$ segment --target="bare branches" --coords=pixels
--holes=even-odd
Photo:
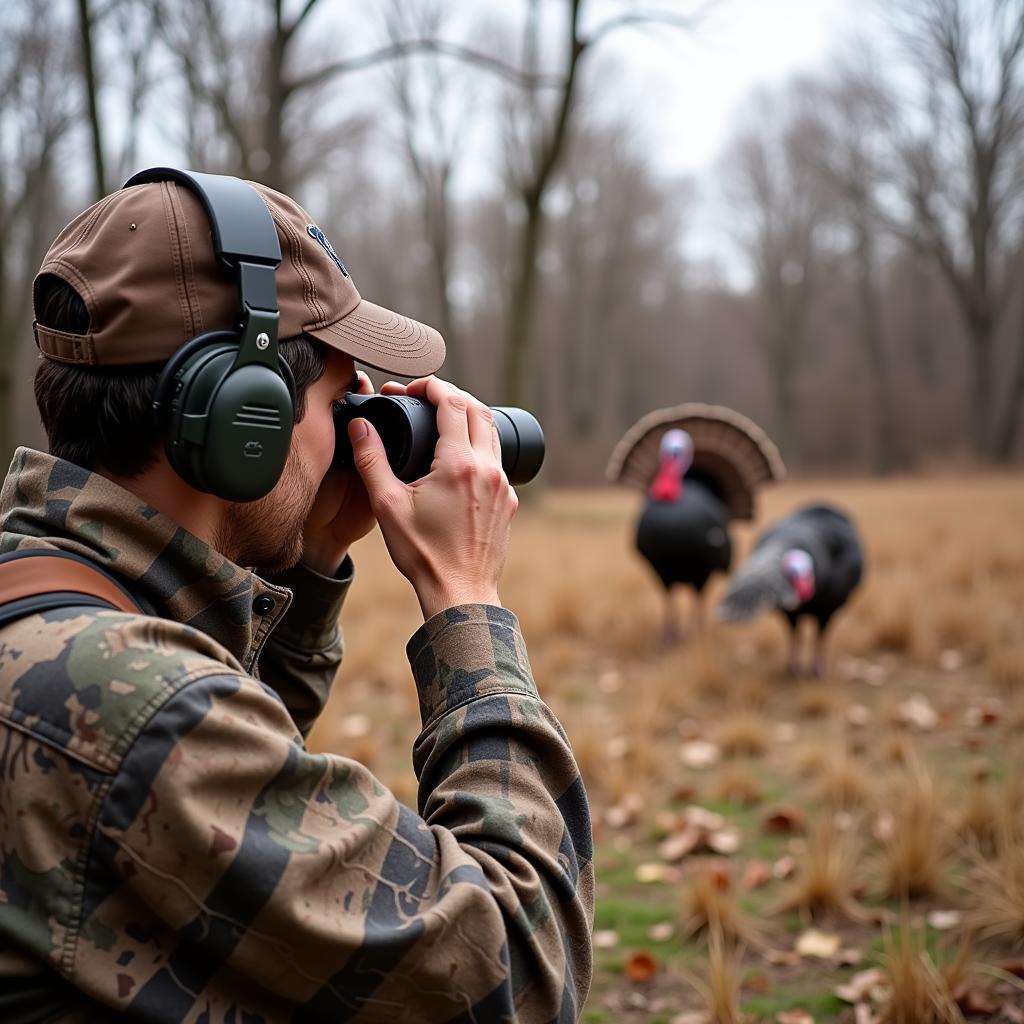
[[[693,14],[684,14],[676,11],[652,9],[631,10],[609,18],[589,33],[581,42],[584,48],[592,46],[606,36],[619,29],[628,27],[661,26],[673,28],[689,32],[696,30],[709,12],[717,6],[717,0],[708,0]]]
[[[478,67],[519,86],[534,84],[544,87],[557,87],[564,83],[559,76],[540,74],[532,76],[491,55],[454,42],[431,38],[421,38],[393,42],[363,54],[331,63],[305,75],[291,79],[287,84],[288,92],[295,92],[326,82],[341,75],[363,70],[385,63],[420,54],[431,54],[455,59]]]

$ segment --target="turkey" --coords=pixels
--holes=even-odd
[[[674,598],[675,585],[691,586],[696,594],[694,626],[701,630],[704,620],[703,590],[714,572],[727,572],[731,562],[730,521],[753,518],[755,490],[763,483],[780,480],[786,472],[776,447],[754,423],[726,408],[692,403],[652,412],[633,425],[614,449],[605,472],[609,480],[642,489],[648,496],[636,526],[635,547],[653,569],[665,591],[665,614],[661,640],[664,647],[678,642],[683,635]]]
[[[786,518],[768,527],[757,539],[750,556],[734,577],[719,610],[719,617],[725,620],[746,620],[767,609],[779,609],[791,626],[791,642],[788,662],[790,674],[800,674],[798,622],[801,618],[810,617],[817,622],[812,671],[820,678],[825,672],[825,635],[832,617],[847,601],[860,582],[864,571],[864,553],[856,528],[848,515],[831,505],[815,504],[801,508]]]

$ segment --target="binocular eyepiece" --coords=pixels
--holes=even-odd
[[[436,408],[428,402],[410,396],[349,393],[335,411],[336,448],[332,468],[354,469],[353,453],[347,430],[348,422],[363,417],[373,425],[382,439],[392,470],[399,479],[410,482],[428,474],[439,436],[436,424]],[[512,407],[495,407],[491,410],[500,441],[502,468],[511,484],[525,484],[537,475],[543,463],[545,451],[544,435],[539,422],[527,411]]]

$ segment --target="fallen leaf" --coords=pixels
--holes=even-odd
[[[607,929],[595,931],[593,934],[593,946],[597,949],[611,949],[619,945],[620,939],[619,935],[615,930]]]
[[[624,795],[617,804],[608,810],[605,815],[605,821],[611,827],[616,829],[624,827],[636,820],[645,808],[645,800],[639,793],[631,792]]]
[[[954,1000],[961,1011],[967,1015],[990,1015],[996,1012],[998,1005],[985,991],[966,984],[961,984],[952,993]]]
[[[683,816],[688,823],[711,832],[725,826],[726,820],[722,815],[707,810],[697,805],[690,805],[683,812]]]
[[[719,891],[728,891],[732,883],[732,875],[730,869],[723,864],[709,864],[703,869],[704,873],[714,884]]]
[[[864,680],[868,685],[875,686],[880,686],[885,682],[889,672],[885,666],[880,664],[868,664],[864,671]]]
[[[887,842],[892,839],[895,833],[895,821],[893,815],[887,811],[882,811],[877,816],[874,821],[872,828],[872,832],[875,838],[882,842]]]
[[[713,742],[706,740],[693,740],[682,745],[679,752],[680,760],[688,767],[694,770],[702,770],[713,766],[721,760],[721,749]]]
[[[766,834],[787,835],[805,832],[806,817],[799,808],[789,805],[782,805],[767,812],[762,819],[762,829]]]
[[[634,874],[637,881],[644,884],[649,884],[668,880],[666,867],[663,863],[650,862],[639,864],[636,868]]]
[[[882,1017],[873,1011],[869,1005],[861,1003],[854,1007],[854,1020],[855,1024],[880,1024]]]
[[[1006,1002],[1001,1008],[1001,1012],[1010,1024],[1024,1024],[1024,1009],[1017,1008]]]
[[[939,668],[945,672],[953,672],[957,671],[963,667],[966,661],[965,655],[961,651],[954,649],[946,649],[941,652],[938,661]]]
[[[729,855],[736,853],[740,847],[742,840],[739,830],[734,827],[726,827],[713,832],[708,836],[707,843],[710,848],[718,854]]]
[[[796,861],[792,856],[786,855],[777,860],[772,867],[772,876],[778,880],[785,880],[792,876],[796,866]]]
[[[879,967],[855,973],[847,983],[839,986],[834,989],[836,996],[846,1002],[853,1004],[860,1003],[868,999],[873,999],[884,990],[885,974]]]
[[[640,983],[648,980],[656,974],[658,966],[656,959],[648,952],[641,949],[632,953],[625,962],[624,969],[626,976],[635,983]]]
[[[916,694],[897,705],[897,721],[918,731],[926,732],[934,730],[939,721],[939,716],[928,700],[922,694]]]
[[[862,704],[853,704],[847,710],[847,721],[852,725],[856,727],[863,727],[869,724],[871,717],[871,713],[869,708]]]
[[[700,844],[703,837],[702,829],[688,824],[682,830],[671,835],[658,846],[658,854],[666,861],[672,863],[680,861]]]
[[[675,927],[672,922],[667,921],[652,925],[648,931],[648,938],[654,942],[664,942],[670,940],[675,933]]]
[[[953,929],[959,926],[962,921],[962,914],[956,910],[933,910],[927,914],[927,922],[930,927],[940,931]]]
[[[687,1011],[671,1018],[670,1024],[710,1024],[710,1018],[708,1014],[702,1011]]]
[[[773,734],[775,742],[783,744],[791,743],[796,740],[799,733],[797,725],[789,722],[781,722],[776,725]]]
[[[794,948],[797,953],[801,956],[810,958],[829,959],[838,951],[840,944],[840,935],[831,933],[825,933],[815,929],[809,929],[798,938]]]
[[[747,865],[742,876],[741,887],[747,890],[760,888],[770,882],[772,877],[771,869],[766,862],[759,860],[751,860]]]
[[[622,673],[617,670],[611,669],[601,673],[598,679],[598,687],[600,691],[607,694],[611,694],[617,692],[622,688],[624,681]]]
[[[687,783],[682,783],[675,788],[672,793],[672,800],[681,803],[686,803],[695,799],[699,793],[693,784]]]
[[[815,1024],[813,1016],[805,1010],[799,1009],[782,1011],[777,1014],[775,1019],[778,1024]]]
[[[853,948],[845,948],[839,950],[834,959],[837,965],[846,967],[855,966],[862,962],[864,955],[861,950]]]
[[[743,983],[744,990],[752,992],[756,994],[763,994],[771,990],[771,980],[767,975],[761,972],[755,972],[748,975]]]

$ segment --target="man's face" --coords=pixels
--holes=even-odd
[[[295,565],[302,556],[303,528],[313,506],[319,487],[332,462],[335,447],[334,404],[356,386],[354,360],[336,350],[324,347],[327,365],[324,375],[307,389],[304,415],[294,428],[288,458],[280,480],[268,495],[258,501],[233,505],[228,518],[229,545],[219,549],[239,552],[236,559],[239,564],[270,570],[282,570]]]

